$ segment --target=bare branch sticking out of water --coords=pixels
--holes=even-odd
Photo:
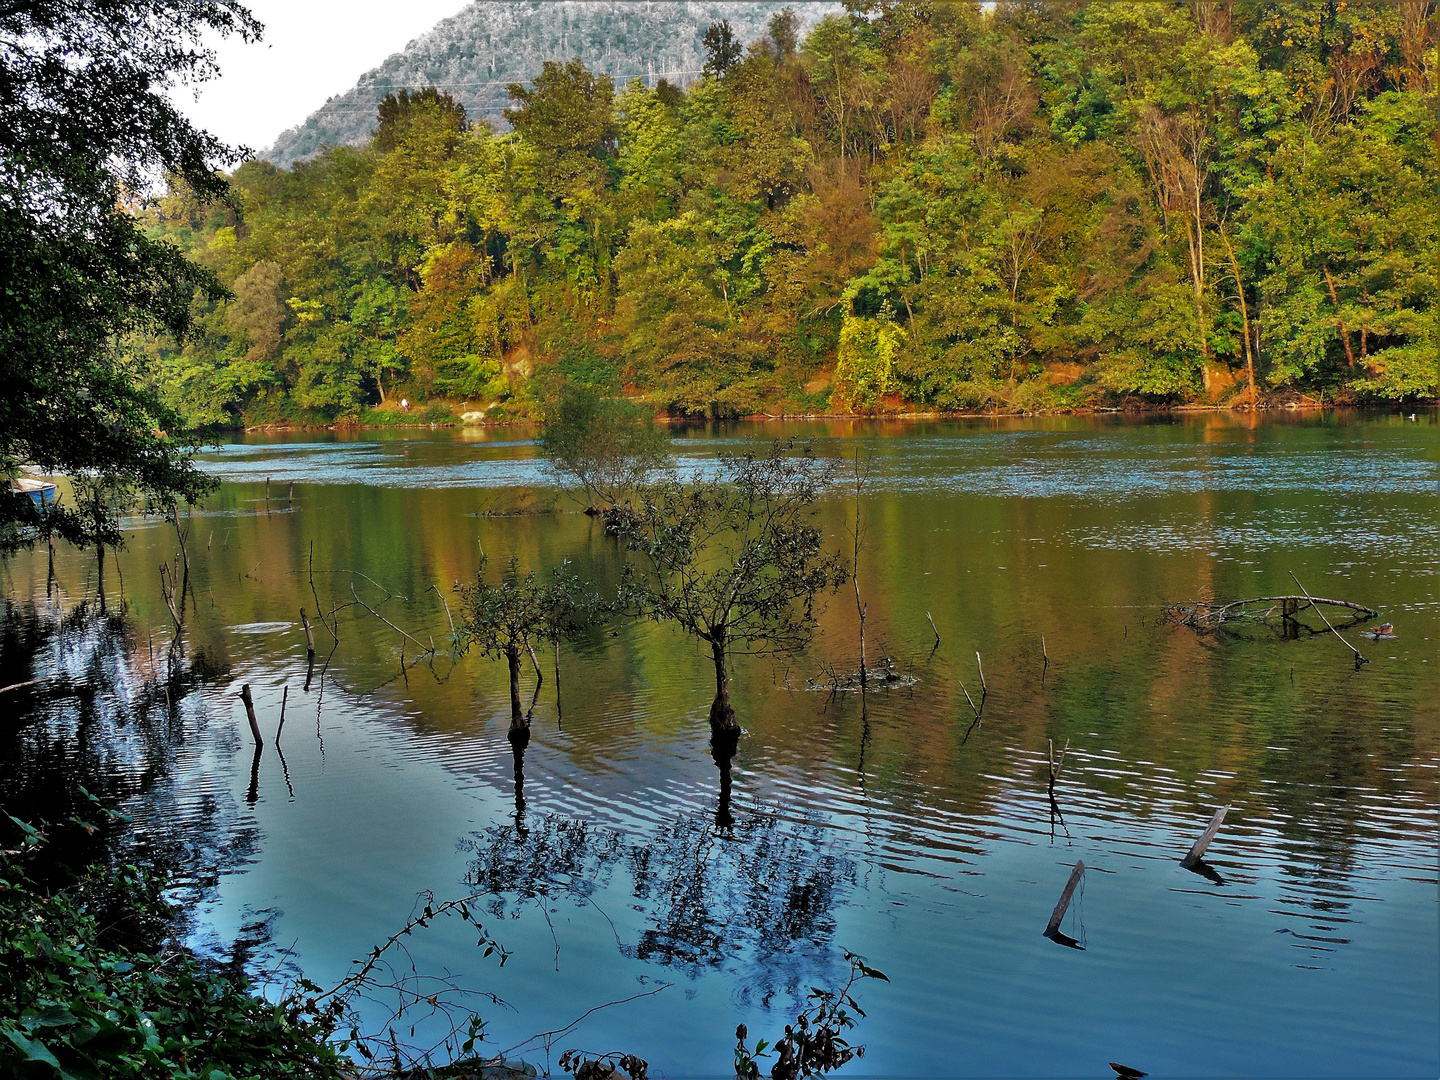
[[[1369,662],[1357,649],[1341,636],[1317,605],[1316,610],[1322,620],[1333,635],[1350,649],[1354,656],[1355,666],[1357,671],[1362,664]],[[1295,575],[1290,571],[1290,575],[1307,599],[1313,604],[1319,603],[1310,597],[1308,593]],[[1376,612],[1366,610],[1365,614],[1372,615]]]
[[[1325,620],[1321,606],[1347,609],[1362,617],[1374,616],[1378,612],[1363,605],[1345,600],[1312,597],[1301,587],[1302,595],[1281,595],[1250,598],[1219,604],[1208,601],[1195,601],[1172,604],[1165,609],[1164,618],[1172,623],[1204,630],[1216,629],[1227,623],[1239,621],[1265,622],[1277,615],[1286,620],[1293,620],[1300,612],[1312,608]]]
[[[1182,866],[1193,866],[1199,862],[1220,828],[1230,807],[1226,805],[1218,809],[1213,816],[1208,826],[1192,846],[1182,862]]]
[[[1084,876],[1086,867],[1083,861],[1076,861],[1066,884],[1043,933],[1045,937],[1069,947],[1083,950],[1084,946],[1081,942],[1062,933],[1059,928],[1071,903],[1077,887]]]

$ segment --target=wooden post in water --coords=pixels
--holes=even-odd
[[[312,658],[315,654],[315,648],[312,629],[304,608],[300,608],[300,616],[306,639],[307,647],[307,656]]]
[[[1044,936],[1053,937],[1058,933],[1061,924],[1073,897],[1074,892],[1085,872],[1085,863],[1077,860],[1056,906],[1055,907],[1044,931]]]
[[[1211,821],[1200,837],[1194,843],[1182,861],[1182,866],[1191,866],[1198,863],[1220,828],[1229,809],[1228,805],[1220,808],[1216,811]]]
[[[253,700],[249,684],[244,684],[239,695],[244,705],[251,730],[258,751],[263,745],[263,739],[261,735],[254,708]]]
[[[287,682],[282,697],[282,706],[275,736],[277,752],[279,749],[280,738],[285,720],[286,706],[288,702],[288,684]]]

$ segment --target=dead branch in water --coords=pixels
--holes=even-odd
[[[1324,618],[1321,605],[1353,611],[1360,617],[1371,617],[1379,613],[1363,605],[1349,601],[1316,597],[1305,594],[1302,585],[1302,595],[1282,595],[1251,598],[1219,604],[1208,601],[1199,601],[1171,604],[1164,610],[1164,618],[1174,624],[1205,630],[1217,629],[1226,623],[1239,621],[1264,622],[1278,614],[1283,619],[1293,620],[1300,612],[1313,607]]]
[[[1352,645],[1342,637],[1321,610],[1317,607],[1317,613],[1333,635],[1349,648],[1353,654],[1356,671],[1363,664],[1368,663],[1367,659]],[[1311,599],[1308,593],[1295,575],[1291,571],[1290,575],[1307,599],[1311,600],[1312,605],[1324,602]],[[1375,612],[1366,610],[1365,615],[1377,614]]]

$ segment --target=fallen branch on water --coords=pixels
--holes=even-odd
[[[1319,609],[1323,606],[1350,610],[1360,617],[1371,617],[1379,613],[1375,610],[1351,601],[1316,597],[1305,594],[1302,586],[1302,595],[1288,595],[1257,597],[1220,604],[1208,601],[1195,601],[1170,605],[1165,609],[1164,617],[1172,623],[1205,630],[1216,629],[1228,622],[1242,621],[1264,622],[1277,615],[1284,619],[1292,620],[1302,611],[1313,608],[1324,618],[1324,614]]]

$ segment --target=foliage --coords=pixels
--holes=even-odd
[[[548,580],[540,579],[533,570],[521,577],[518,562],[513,558],[498,583],[492,584],[485,576],[489,558],[483,558],[474,584],[460,587],[462,619],[458,627],[458,644],[462,652],[473,647],[485,658],[506,660],[509,669],[513,725],[521,726],[525,723],[519,691],[519,679],[522,656],[538,641],[560,642],[583,633],[607,614],[609,607],[592,585],[556,567]]]
[[[706,74],[715,77],[722,77],[741,57],[744,51],[742,45],[736,41],[732,28],[728,20],[721,20],[710,24],[702,38],[702,43],[707,53],[707,60],[704,69]]]
[[[11,817],[7,822],[22,831],[21,845],[0,855],[0,1072],[31,1076],[220,1080],[232,1077],[342,1077],[351,1065],[330,1042],[336,1015],[307,1015],[251,995],[230,976],[205,969],[189,955],[173,949],[147,947],[156,938],[150,927],[168,924],[170,913],[161,895],[164,883],[137,865],[87,869],[58,888],[42,887],[30,875],[26,859],[43,841],[43,832]]]
[[[895,360],[906,340],[905,331],[894,323],[889,307],[885,307],[876,318],[846,316],[840,334],[835,378],[840,395],[855,410],[873,410],[889,389]]]
[[[208,484],[179,443],[165,435],[181,421],[142,382],[135,356],[115,344],[130,333],[162,331],[181,338],[192,323],[192,297],[215,303],[225,292],[215,275],[190,262],[177,246],[147,235],[130,209],[134,195],[160,170],[182,179],[199,205],[228,197],[229,185],[213,169],[234,153],[181,117],[166,88],[200,82],[214,74],[214,54],[205,42],[210,33],[254,40],[261,27],[236,0],[42,1],[0,8],[0,281],[0,483],[26,462],[75,477],[99,471],[166,500],[199,494]],[[64,507],[49,522],[51,530],[80,544],[96,540],[97,529]],[[0,526],[14,518],[16,502],[0,501]]]
[[[889,980],[883,973],[867,965],[864,957],[847,951],[844,956],[851,968],[845,985],[835,989],[812,988],[805,1008],[798,1013],[793,1023],[786,1024],[783,1035],[773,1044],[776,1059],[770,1074],[773,1080],[798,1080],[825,1075],[864,1055],[864,1046],[852,1047],[843,1035],[865,1014],[852,993],[855,983],[865,979]],[[758,1059],[765,1056],[771,1044],[765,1039],[758,1040],[752,1052],[747,1046],[748,1030],[742,1023],[736,1030],[735,1069],[737,1080],[758,1080],[761,1074]]]
[[[567,383],[547,411],[546,424],[538,442],[547,455],[548,465],[559,478],[579,484],[591,508],[602,505],[614,508],[628,502],[635,491],[669,462],[669,435],[654,423],[652,414],[630,402],[604,395],[591,387]]]
[[[283,402],[339,419],[395,395],[457,398],[550,420],[560,385],[575,379],[670,415],[719,417],[806,410],[832,408],[1022,409],[1214,400],[1253,367],[1258,397],[1395,402],[1436,397],[1440,183],[1434,5],[1408,4],[1403,18],[1384,0],[1231,2],[1081,0],[1067,5],[852,2],[842,14],[802,2],[792,14],[712,0],[712,18],[596,6],[565,56],[590,55],[611,31],[690,34],[664,47],[692,51],[691,71],[710,53],[709,75],[684,88],[637,79],[625,85],[577,59],[532,65],[530,83],[508,83],[507,133],[466,122],[463,104],[432,88],[385,105],[372,146],[329,150],[288,171],[247,163],[229,179],[245,215],[206,209],[181,182],[147,211],[150,227],[211,269],[236,301],[197,291],[191,310],[198,334],[186,347],[152,334],[141,347],[161,396],[196,424],[270,414]],[[496,13],[477,8],[416,49],[481,55],[500,32]],[[537,15],[534,41],[548,40],[555,28]]]
[[[792,656],[808,643],[815,624],[814,603],[819,595],[848,581],[849,570],[841,552],[823,552],[823,534],[812,522],[816,502],[830,481],[832,469],[805,448],[796,454],[793,445],[775,444],[768,453],[721,457],[716,475],[667,480],[641,488],[636,504],[616,514],[616,530],[629,551],[641,557],[627,564],[626,601],[635,611],[659,621],[673,621],[684,632],[710,647],[716,672],[717,692],[710,716],[713,731],[737,730],[728,695],[729,666],[732,655]]]

